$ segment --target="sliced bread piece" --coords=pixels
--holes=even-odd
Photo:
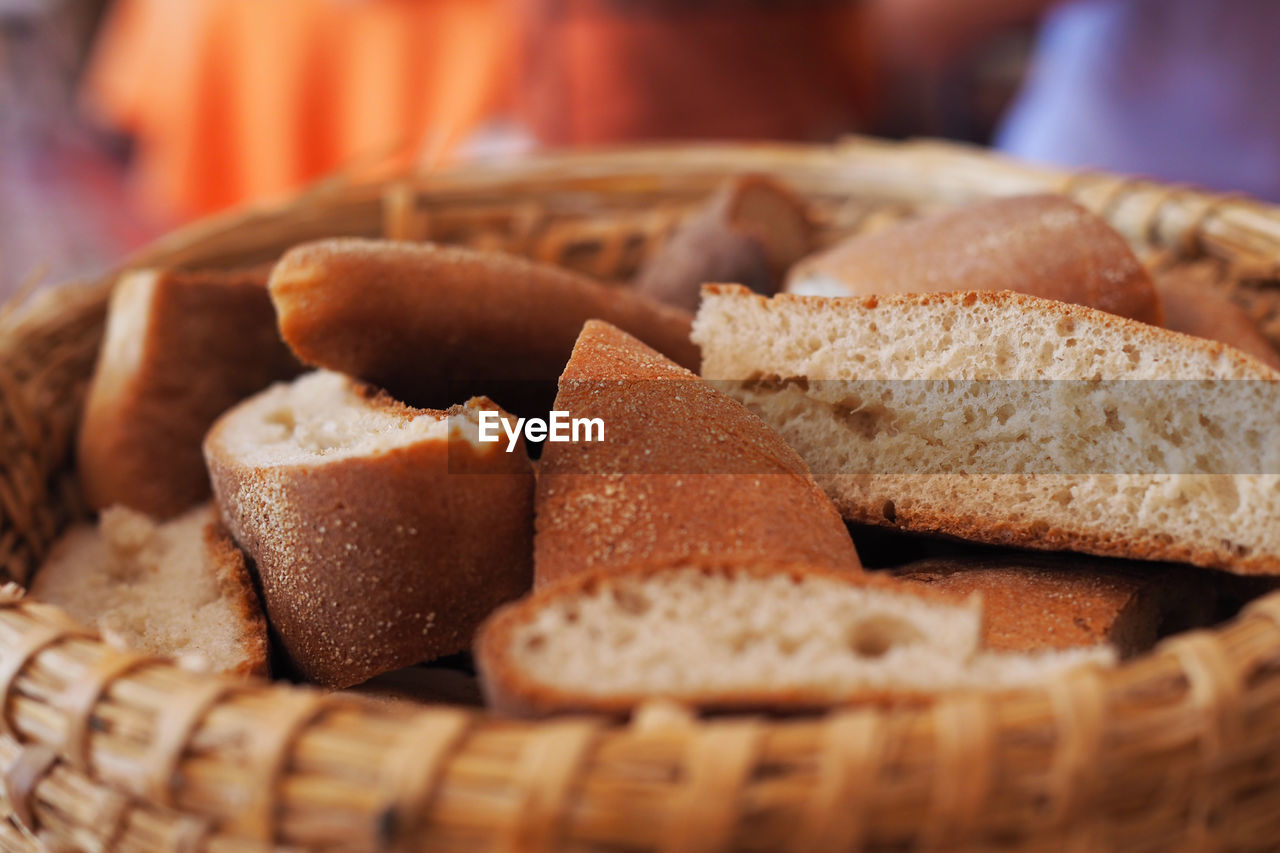
[[[204,447],[216,498],[229,530],[256,563],[268,616],[294,666],[307,678],[331,687],[344,687],[399,667],[467,649],[476,626],[493,608],[529,589],[531,571],[533,474],[522,445],[507,453],[499,443],[478,443],[476,421],[481,410],[501,410],[485,398],[445,411],[412,409],[338,374],[321,371],[272,387],[227,412],[210,431]]]
[[[1013,554],[921,560],[892,569],[889,574],[897,579],[962,596],[980,594],[985,610],[983,645],[994,650],[1024,651],[1110,645],[1124,658],[1149,650],[1155,643],[1167,618],[1186,610],[1183,600],[1204,602],[1203,618],[1211,618],[1212,596],[1192,582],[1188,571],[1143,571],[1134,564],[1077,555]],[[1180,619],[1177,628],[1194,627]]]
[[[784,295],[767,300],[738,287],[713,287],[706,290],[694,332],[704,354],[703,375],[725,384],[798,450],[847,519],[988,542],[1194,564],[1245,573],[1280,573],[1280,446],[1273,439],[1280,412],[1279,373],[1228,347],[1085,308],[1005,291],[833,299]]]
[[[1166,328],[1227,344],[1255,358],[1274,369],[1280,369],[1280,355],[1263,334],[1245,309],[1239,305],[1216,283],[1210,267],[1185,265],[1159,274],[1156,278],[1156,285],[1164,307]]]
[[[167,522],[160,522],[124,507],[107,508],[97,525],[78,525],[63,535],[37,573],[31,591],[33,598],[64,608],[76,621],[114,636],[132,648],[176,658],[194,659],[218,672],[240,675],[267,675],[268,663],[267,625],[242,554],[228,536],[211,504],[205,504]]]
[[[302,368],[280,338],[266,285],[269,267],[235,271],[143,270],[124,274],[116,284],[110,299],[104,340],[89,389],[78,439],[78,473],[86,499],[95,510],[118,504],[161,518],[172,517],[208,499],[210,489],[200,447],[205,433],[218,415],[237,402],[275,381],[295,376]]]
[[[809,250],[811,228],[804,203],[782,184],[762,175],[746,175],[730,179],[697,214],[681,225],[664,246],[646,262],[635,278],[635,290],[658,300],[690,311],[697,308],[702,283],[733,280],[767,296],[779,290],[787,269]]]
[[[1122,236],[1098,216],[1065,197],[1053,195],[1003,197],[965,205],[865,235],[857,235],[796,265],[789,276],[786,292],[805,295],[854,296],[945,292],[959,290],[1010,290],[1092,307],[1156,325],[1163,319],[1158,298],[1150,277]]]
[[[555,408],[575,418],[600,419],[604,440],[547,443],[539,466],[534,570],[539,585],[579,572],[644,561],[672,562],[696,556],[731,555],[759,559],[790,559],[847,569],[860,568],[856,551],[843,522],[802,461],[779,436],[736,401],[623,332],[601,321],[587,322],[562,375]]]
[[[531,716],[560,712],[626,713],[648,699],[663,698],[704,710],[794,712],[845,704],[922,704],[949,690],[1024,687],[1086,662],[1110,663],[1112,654],[1103,648],[1021,654],[982,651],[980,643],[982,617],[980,603],[930,595],[884,578],[805,566],[699,560],[617,572],[580,574],[500,610],[480,629],[475,657],[488,703],[506,713]]]
[[[286,253],[273,271],[270,287],[284,337],[304,362],[348,374],[386,388],[397,398],[413,404],[439,407],[475,394],[495,396],[519,413],[545,417],[559,376],[585,320],[599,318],[615,324],[689,368],[697,369],[698,352],[689,339],[691,315],[621,288],[607,286],[575,273],[504,254],[457,247],[337,238],[300,246]]]

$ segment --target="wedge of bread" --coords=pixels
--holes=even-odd
[[[618,287],[610,287],[568,271],[500,253],[434,245],[339,239],[304,245],[287,252],[273,271],[270,287],[284,337],[304,362],[348,374],[386,388],[397,398],[416,405],[441,407],[476,394],[495,396],[519,413],[544,417],[555,394],[555,382],[586,319],[599,318],[617,325],[685,366],[696,369],[699,355],[689,339],[691,315]]]
[[[97,525],[78,525],[62,536],[38,571],[31,590],[35,599],[59,606],[79,622],[117,638],[134,649],[191,661],[216,671],[238,675],[267,675],[268,666],[267,625],[243,557],[223,528],[212,505],[205,504],[163,523],[124,507],[107,508]]]
[[[206,271],[144,270],[123,274],[111,294],[104,340],[89,389],[78,439],[78,473],[85,497],[95,510],[118,504],[161,518],[172,517],[208,499],[210,490],[200,448],[206,430],[230,406],[276,381],[294,376],[302,369],[280,338],[266,286],[268,267],[237,271]]]
[[[1150,650],[1162,633],[1162,627],[1181,629],[1203,626],[1213,618],[1213,597],[1208,582],[1196,583],[1191,571],[1158,566],[1142,572],[1138,564],[1082,556],[1018,553],[1014,554],[922,560],[892,569],[889,574],[897,579],[960,596],[981,595],[985,613],[983,644],[993,650],[1026,651],[1109,645],[1123,658]],[[1198,606],[1198,618],[1192,618],[1187,611]]]
[[[785,295],[768,300],[732,286],[705,290],[694,334],[704,353],[703,376],[721,380],[796,448],[847,519],[994,543],[1189,563],[1244,573],[1280,573],[1280,461],[1273,435],[1280,418],[1280,374],[1229,347],[1064,303],[1004,291],[834,299]]]
[[[600,419],[604,440],[547,443],[539,466],[534,570],[539,585],[579,572],[644,561],[672,562],[697,556],[730,555],[759,559],[790,559],[847,569],[860,568],[855,548],[840,517],[799,458],[778,435],[736,401],[623,332],[601,321],[587,322],[561,377],[555,408],[575,417]]]
[[[808,253],[812,230],[804,203],[784,186],[766,176],[750,175],[732,178],[649,259],[636,276],[634,289],[659,301],[688,310],[696,310],[702,283],[733,280],[767,296],[779,291],[788,268]]]
[[[877,576],[800,566],[701,560],[609,573],[586,573],[551,586],[500,610],[481,628],[475,654],[487,702],[505,713],[527,716],[564,712],[627,713],[646,700],[662,698],[707,711],[807,711],[842,704],[922,704],[948,690],[1013,688],[1029,685],[1086,662],[1110,663],[1113,655],[1103,648],[1021,654],[983,651],[980,644],[982,615],[978,602],[931,596]]]
[[[1214,277],[1206,267],[1182,266],[1157,275],[1156,284],[1165,312],[1165,328],[1227,344],[1255,358],[1274,369],[1280,369],[1280,355],[1263,334],[1245,309],[1239,305],[1214,281]]]
[[[501,444],[477,442],[477,420],[480,410],[500,410],[488,400],[476,399],[445,412],[409,408],[335,373],[318,372],[272,387],[229,411],[212,427],[204,446],[216,497],[228,529],[256,563],[268,617],[292,663],[304,677],[330,687],[345,687],[401,666],[468,649],[475,627],[493,608],[527,590],[531,575],[533,473],[523,446],[508,454]]]
[[[974,203],[864,235],[857,235],[795,265],[787,281],[786,292],[805,295],[856,296],[945,292],[959,290],[1010,290],[1092,307],[1159,326],[1162,320],[1159,300],[1150,277],[1124,239],[1101,218],[1061,195],[1012,196]]]

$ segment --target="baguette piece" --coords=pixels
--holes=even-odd
[[[645,263],[635,279],[635,290],[659,301],[688,310],[696,310],[702,283],[732,280],[766,296],[778,292],[788,269],[809,251],[811,226],[804,203],[783,185],[763,175],[747,175],[730,179],[699,212],[683,224],[662,248]]]
[[[673,562],[698,556],[733,555],[758,559],[796,559],[844,569],[860,569],[857,553],[842,520],[798,456],[773,431],[733,399],[620,330],[599,321],[587,322],[563,373],[555,407],[575,417],[599,418],[604,426],[604,441],[547,442],[539,467],[535,548],[536,583],[541,585],[581,571],[614,567],[641,561]]]
[[[268,670],[267,625],[242,554],[227,535],[212,504],[207,503],[163,523],[124,507],[107,508],[97,525],[86,524],[73,527],[58,540],[37,573],[31,591],[33,598],[61,607],[78,622],[119,638],[132,648],[176,658],[196,659],[214,671],[238,675],[266,675]]]
[[[1015,554],[1009,555],[924,560],[900,566],[888,572],[895,578],[960,596],[981,595],[986,616],[982,643],[992,650],[1026,651],[1109,645],[1125,658],[1150,650],[1160,635],[1166,618],[1196,601],[1211,604],[1213,598],[1191,583],[1185,570],[1175,583],[1175,571],[1143,571],[1130,564],[1074,555]],[[1210,619],[1210,606],[1204,607],[1203,616]]]
[[[1280,369],[1280,355],[1259,329],[1247,312],[1219,288],[1208,271],[1191,266],[1181,266],[1157,275],[1156,285],[1164,307],[1166,328],[1191,335],[1225,343],[1253,357],[1274,369]]]
[[[200,448],[206,430],[230,406],[276,381],[294,376],[302,369],[280,338],[266,286],[268,267],[234,271],[139,270],[122,275],[111,294],[104,340],[89,389],[78,439],[78,474],[88,505],[100,510],[117,503],[159,518],[170,518],[208,499],[210,490]]]
[[[387,389],[397,398],[416,405],[438,406],[479,393],[499,396],[519,413],[544,416],[555,393],[555,382],[585,321],[596,317],[611,322],[693,370],[698,366],[698,351],[689,340],[691,315],[623,289],[608,287],[578,274],[508,255],[457,247],[337,238],[301,246],[286,253],[273,272],[270,287],[285,339],[304,362],[349,374]]]
[[[924,705],[948,690],[1022,688],[1084,663],[1110,663],[1114,656],[1103,648],[1016,654],[983,651],[980,644],[982,614],[979,602],[931,595],[881,577],[792,564],[690,560],[667,566],[634,567],[625,571],[583,573],[498,610],[481,628],[475,655],[487,703],[503,712],[527,717],[566,712],[625,714],[647,699],[666,699],[707,711],[799,712],[845,704]]]
[[[1280,416],[1279,373],[1228,347],[1060,302],[1003,291],[833,299],[780,295],[768,301],[736,286],[705,289],[694,335],[703,348],[706,378],[764,381],[726,383],[799,451],[847,519],[992,543],[1192,564],[1243,573],[1280,573],[1280,463],[1272,437]]]
[[[230,410],[213,426],[204,446],[218,505],[230,531],[256,563],[268,617],[292,663],[304,677],[330,687],[345,687],[398,667],[468,649],[474,629],[492,608],[528,590],[531,573],[533,473],[522,447],[508,454],[499,443],[477,443],[477,413],[498,408],[490,400],[474,399],[447,412],[412,409],[337,374],[320,371],[271,388]]]
[[[805,295],[859,296],[975,290],[1010,290],[1087,306],[1156,325],[1163,321],[1158,297],[1150,277],[1125,240],[1101,218],[1063,196],[1035,195],[1000,198],[973,203],[865,235],[857,235],[797,264],[789,275],[786,292]]]

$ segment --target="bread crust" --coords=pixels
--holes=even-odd
[[[1155,283],[1165,310],[1165,327],[1182,333],[1218,341],[1238,349],[1274,369],[1280,369],[1280,355],[1260,331],[1247,312],[1218,287],[1209,269],[1190,266],[1182,266],[1157,275]]]
[[[555,689],[532,680],[506,656],[515,629],[535,616],[540,608],[560,597],[586,594],[605,587],[618,576],[643,577],[677,569],[692,569],[710,574],[759,577],[782,574],[795,578],[825,578],[854,586],[869,587],[960,607],[967,599],[950,593],[904,583],[875,573],[848,572],[826,566],[814,566],[791,561],[745,560],[740,558],[703,555],[679,562],[637,563],[606,570],[581,572],[535,590],[534,594],[500,608],[481,626],[476,638],[475,660],[487,706],[501,713],[518,717],[538,717],[566,713],[590,713],[624,717],[654,695],[617,693],[605,696]],[[709,713],[799,713],[823,710],[842,703],[891,707],[921,707],[935,702],[937,694],[894,689],[868,689],[834,703],[829,696],[818,697],[800,689],[767,689],[718,694],[714,699],[679,700]]]
[[[735,555],[760,559],[793,560],[857,571],[861,565],[845,525],[800,458],[777,434],[739,403],[620,330],[600,321],[587,322],[562,376],[555,406],[575,417],[601,418],[605,426],[604,442],[547,443],[539,466],[535,550],[536,583],[541,585],[581,571],[644,561],[671,562],[700,556]]]
[[[1086,306],[1159,326],[1163,318],[1155,286],[1125,240],[1101,218],[1061,195],[1034,195],[999,198],[970,204],[869,234],[856,236],[799,263],[789,277],[786,290],[792,291],[815,279],[837,283],[851,296],[966,290],[1010,290]]]
[[[689,340],[691,315],[621,288],[609,287],[572,272],[503,254],[456,247],[338,238],[304,245],[287,252],[273,271],[270,288],[284,338],[303,361],[351,375],[386,388],[398,398],[415,405],[439,407],[477,393],[498,397],[515,412],[544,416],[555,393],[555,382],[585,321],[597,317],[623,328],[689,368],[698,365],[698,350]]]
[[[243,628],[241,646],[246,656],[245,663],[231,670],[230,675],[247,676],[269,676],[269,650],[267,622],[246,563],[245,555],[236,545],[220,518],[214,517],[204,529],[204,542],[224,600],[231,606]]]
[[[1165,584],[1189,591],[1189,584],[1175,584],[1169,574],[1140,570],[1130,564],[1116,563],[1073,555],[1011,554],[921,560],[889,570],[894,578],[961,595],[981,594],[984,604],[984,645],[992,650],[1027,651],[1111,644],[1125,657],[1150,649],[1157,639],[1165,609]]]
[[[474,628],[494,607],[527,591],[531,577],[533,472],[522,446],[515,452],[479,451],[466,439],[454,441],[435,436],[364,455],[294,464],[250,465],[227,435],[235,418],[254,416],[254,399],[226,413],[210,432],[204,448],[222,517],[233,536],[255,561],[268,617],[293,665],[304,677],[330,687],[346,687],[392,669],[469,648]],[[489,400],[477,399],[433,416],[473,418],[477,410],[499,408]],[[366,402],[401,418],[418,413],[388,398],[374,396]]]
[[[200,446],[208,427],[228,407],[274,382],[294,376],[302,369],[278,335],[274,313],[266,287],[269,267],[235,271],[144,270],[123,274],[111,294],[105,340],[89,388],[77,445],[79,479],[86,499],[95,510],[118,503],[157,518],[170,518],[208,499],[210,490]]]

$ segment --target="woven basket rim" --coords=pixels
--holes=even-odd
[[[972,844],[1002,831],[983,814],[1003,785],[1027,784],[1045,790],[1044,831],[1027,835],[1026,848],[1082,836],[1075,821],[1106,806],[1107,780],[1097,777],[1110,749],[1124,757],[1123,733],[1161,726],[1181,733],[1178,748],[1140,756],[1159,772],[1187,779],[1196,789],[1168,826],[1211,834],[1222,803],[1210,784],[1245,747],[1252,701],[1280,684],[1280,591],[1258,599],[1223,627],[1171,637],[1149,654],[1111,669],[1078,669],[1039,689],[947,694],[931,709],[839,710],[804,720],[690,719],[661,706],[642,710],[630,724],[577,718],[538,722],[501,721],[479,711],[379,709],[372,705],[316,699],[312,690],[281,685],[226,688],[206,723],[192,723],[187,739],[213,725],[242,733],[259,726],[273,730],[266,751],[277,757],[268,780],[271,810],[232,820],[225,806],[189,798],[145,773],[131,774],[113,741],[92,732],[104,720],[129,721],[156,736],[170,718],[138,697],[162,683],[192,690],[214,682],[150,660],[122,661],[122,653],[89,638],[52,608],[28,601],[0,601],[0,671],[7,671],[5,727],[23,744],[43,746],[107,787],[216,822],[230,836],[270,844],[305,843],[309,836],[283,817],[305,797],[291,789],[310,779],[292,756],[309,743],[377,756],[380,770],[371,777],[353,759],[349,769],[379,794],[355,837],[342,839],[356,848],[415,847],[438,831],[454,831],[446,802],[464,763],[485,755],[511,779],[516,803],[492,831],[516,848],[550,847],[607,833],[583,809],[602,808],[609,756],[628,756],[645,744],[678,755],[683,786],[661,810],[663,831],[643,840],[664,849],[723,849],[741,841],[762,818],[748,804],[770,791],[761,769],[784,742],[809,749],[808,786],[792,812],[795,849],[835,849],[814,826],[841,842],[878,837],[874,814],[847,815],[850,797],[862,790],[853,771],[888,766],[870,731],[892,736],[932,771],[915,841]],[[1244,199],[1098,173],[1075,174],[1011,163],[984,152],[935,142],[889,143],[854,138],[833,146],[729,145],[671,146],[539,156],[508,164],[466,165],[384,181],[324,184],[285,202],[228,213],[174,232],[134,255],[123,266],[202,262],[201,249],[224,248],[249,233],[234,251],[258,251],[253,233],[327,209],[379,209],[393,191],[433,200],[482,195],[595,192],[658,195],[683,181],[700,191],[730,173],[774,172],[809,193],[839,193],[855,182],[892,204],[949,203],[992,194],[1039,192],[1067,193],[1110,219],[1126,236],[1169,251],[1205,253],[1259,274],[1280,272],[1280,209]],[[108,284],[54,291],[0,323],[0,364],[65,314],[99,311]],[[995,758],[1003,741],[1034,715],[1048,716],[1049,756],[1019,776]],[[252,756],[193,760],[185,738],[135,760],[145,769],[164,766],[190,780],[219,762],[261,770]],[[390,733],[377,749],[327,720],[348,714]],[[643,835],[643,809],[612,805],[622,824]],[[89,702],[75,705],[76,674],[101,680]],[[422,752],[424,766],[405,769],[395,762],[407,743]],[[1108,813],[1103,836],[1121,839],[1129,827],[1122,815]],[[515,744],[505,759],[492,758],[496,743]],[[0,507],[12,516],[15,500],[0,493]],[[681,847],[681,837],[698,837],[700,844]]]

